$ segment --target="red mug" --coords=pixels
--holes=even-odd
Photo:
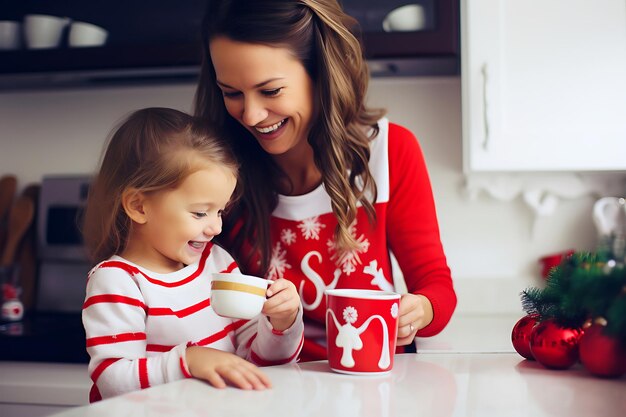
[[[539,259],[539,263],[541,267],[541,274],[542,278],[547,279],[552,269],[560,265],[564,260],[576,252],[573,250],[565,250],[567,251],[552,254],[544,256]]]
[[[353,289],[331,289],[325,291],[326,297],[326,327],[328,360],[331,369],[336,372],[350,374],[381,374],[391,371],[396,347],[400,294],[384,291]]]

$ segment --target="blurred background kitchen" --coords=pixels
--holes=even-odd
[[[428,23],[436,27],[436,11],[443,7],[446,19],[459,19],[458,5],[453,1],[418,1],[419,8],[406,10],[408,26],[419,30],[393,43],[385,38],[376,51],[370,51],[373,75],[368,102],[389,109],[389,118],[413,130],[422,143],[432,178],[444,244],[460,296],[459,312],[519,312],[518,292],[539,277],[539,257],[568,249],[593,250],[598,236],[592,220],[592,205],[601,195],[626,195],[625,59],[626,42],[623,1],[602,1],[594,11],[576,10],[578,2],[552,1],[552,9],[537,17],[542,1],[498,8],[498,2],[478,1],[466,11],[462,54],[457,39],[459,28],[448,28],[451,42],[432,36],[432,45],[417,37]],[[182,7],[171,1],[155,2],[147,11],[143,2],[114,2],[99,8],[70,1],[58,2],[22,2],[3,18],[25,24],[23,17],[36,11],[62,17],[75,16],[110,27],[107,47],[78,47],[67,45],[71,21],[55,47],[29,49],[25,34],[16,50],[0,51],[3,89],[0,93],[1,174],[15,174],[19,190],[48,176],[89,175],[97,165],[104,141],[114,124],[128,112],[144,106],[165,106],[190,111],[194,92],[194,65],[178,65],[177,60],[194,61],[182,52],[168,63],[158,56],[171,55],[178,45],[196,40],[188,25],[198,24],[202,1],[191,1]],[[366,33],[394,8],[393,2],[344,1],[345,7],[361,20]],[[370,41],[380,41],[372,36],[408,35],[402,30],[370,34]],[[498,27],[492,22],[497,14],[507,23]],[[515,55],[506,50],[507,41],[517,46]],[[460,58],[464,58],[466,73],[460,77]],[[487,123],[491,123],[489,139],[483,134]],[[527,14],[527,24],[513,25]],[[462,117],[462,98],[466,100],[466,114]],[[541,38],[559,32],[559,39]],[[482,98],[483,87],[492,100]],[[510,131],[497,125],[510,123]],[[603,26],[595,34],[592,26]],[[130,39],[118,34],[125,30]]]
[[[343,0],[344,7],[361,22],[372,75],[368,103],[387,108],[390,119],[411,129],[420,140],[431,176],[444,246],[459,298],[457,315],[493,315],[522,316],[519,291],[542,282],[540,258],[573,250],[596,250],[601,232],[592,212],[595,202],[603,197],[626,197],[626,1],[600,0],[591,5],[582,0],[474,0],[470,1],[438,0],[395,1],[383,0]],[[165,106],[191,112],[199,60],[196,28],[200,20],[203,1],[111,1],[97,5],[76,1],[4,1],[0,12],[0,126],[0,176],[14,175],[17,180],[15,196],[23,195],[33,183],[40,197],[32,221],[37,222],[35,251],[37,271],[34,301],[27,306],[32,311],[78,313],[84,284],[81,257],[45,246],[75,246],[71,227],[53,230],[41,228],[51,214],[40,203],[66,207],[80,208],[84,181],[96,168],[107,136],[115,124],[131,110],[149,106]],[[60,30],[60,37],[51,44],[37,44],[37,25],[45,24]],[[608,228],[626,216],[622,203],[622,214],[609,214]],[[60,19],[49,23],[31,15],[49,15]],[[67,221],[68,212],[57,212],[56,222]],[[41,281],[42,264],[49,275]],[[66,183],[53,180],[70,177]]]

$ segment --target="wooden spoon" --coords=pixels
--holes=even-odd
[[[21,286],[21,300],[24,306],[25,312],[34,309],[36,302],[37,272],[37,263],[36,248],[37,244],[36,237],[36,223],[37,219],[35,214],[34,220],[25,233],[21,243],[17,250],[15,262],[19,265],[19,282]],[[36,214],[38,205],[40,190],[40,184],[31,184],[23,190],[22,195],[30,198],[34,205]]]
[[[17,180],[15,176],[11,175],[4,175],[0,180],[0,224],[2,224],[4,218],[12,204],[15,195],[17,184]]]
[[[15,260],[15,256],[17,248],[24,234],[33,220],[34,214],[34,203],[30,197],[22,195],[16,201],[11,208],[7,227],[7,237],[5,247],[0,260],[0,266],[9,266],[13,264]]]
[[[0,253],[3,253],[3,245],[5,240],[6,232],[5,218],[13,201],[16,192],[17,180],[15,176],[11,175],[4,175],[0,180]]]

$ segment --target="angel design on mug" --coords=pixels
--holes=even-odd
[[[341,365],[347,368],[351,368],[355,366],[355,362],[353,356],[353,350],[360,350],[364,347],[360,336],[368,327],[373,320],[378,319],[382,326],[384,342],[388,340],[388,331],[387,324],[381,315],[376,315],[370,316],[361,326],[357,328],[352,324],[358,320],[358,311],[353,306],[346,306],[342,313],[345,324],[341,325],[331,309],[327,309],[327,321],[329,313],[333,320],[338,332],[335,342],[336,346],[342,348],[342,357],[340,361]],[[382,343],[381,355],[377,365],[381,370],[389,367],[391,359],[388,342]],[[398,306],[395,302],[391,309],[392,317],[394,314],[394,310],[397,317]]]

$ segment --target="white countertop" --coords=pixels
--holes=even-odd
[[[73,408],[56,416],[60,417],[87,416],[134,415],[138,412],[146,416],[198,415],[261,416],[339,415],[343,416],[385,416],[424,415],[429,417],[454,416],[600,416],[624,415],[626,408],[626,376],[616,380],[606,380],[590,376],[580,365],[566,371],[547,370],[535,362],[526,361],[513,350],[510,338],[512,327],[521,316],[455,316],[445,330],[433,338],[417,338],[417,354],[397,355],[393,372],[385,377],[355,377],[332,373],[325,362],[263,368],[274,383],[274,388],[265,392],[248,392],[231,388],[217,390],[200,381],[187,380],[132,393],[86,407]],[[0,362],[0,402],[40,404],[86,405],[90,386],[86,365],[21,362]]]
[[[257,416],[261,417],[302,416],[380,417],[421,415],[432,417],[475,416],[513,417],[520,416],[600,416],[604,417],[623,416],[626,409],[626,379],[606,380],[589,376],[581,367],[568,371],[548,370],[513,353],[424,353],[396,355],[392,373],[380,377],[343,375],[332,372],[325,361],[263,368],[273,382],[273,388],[265,391],[244,391],[233,388],[216,389],[201,381],[190,379],[131,393],[84,407],[76,408],[54,415],[58,417],[95,417],[120,415],[153,417],[164,416]]]

